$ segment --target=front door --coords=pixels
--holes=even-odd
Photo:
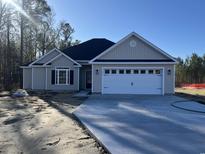
[[[91,89],[92,80],[91,75],[91,71],[86,71],[86,76],[85,74],[86,78],[86,89]]]

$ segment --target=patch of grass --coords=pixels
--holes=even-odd
[[[181,88],[177,88],[174,90],[178,93],[182,93],[194,95],[205,96],[205,88],[201,89],[195,89]]]
[[[193,89],[181,88],[177,88],[175,89],[175,93],[178,97],[179,96],[195,101],[198,102],[202,104],[205,104],[205,89]]]

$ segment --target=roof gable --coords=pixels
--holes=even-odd
[[[154,61],[158,60],[159,62],[162,60],[173,62],[176,62],[176,60],[171,56],[157,47],[140,36],[134,32],[132,32],[114,45],[109,48],[91,60],[90,63],[98,61],[109,60],[113,59],[114,61],[118,59],[118,60],[122,59],[123,60],[134,60],[138,61],[138,60],[142,61],[144,59],[145,61],[154,60]]]
[[[28,65],[28,67],[39,66],[40,66],[44,67],[48,65],[52,62],[63,56],[65,58],[74,63],[76,66],[81,67],[81,65],[77,62],[68,56],[66,54],[55,48],[51,50],[47,53],[41,57],[37,59]]]
[[[138,38],[134,36],[131,36],[123,42],[111,50],[100,57],[97,59],[168,59],[168,57],[161,53],[157,51],[156,50],[145,43]],[[134,42],[133,46],[131,43],[133,43]]]
[[[57,56],[61,54],[56,50],[58,49],[54,49],[54,50],[45,56],[44,55],[41,59],[37,60],[38,61],[33,64],[39,63],[42,63],[43,64]]]
[[[69,59],[63,55],[61,55],[59,56],[51,62],[50,62],[46,65],[49,65],[57,67],[61,66],[62,67],[67,67],[65,66],[69,67],[72,66],[77,67],[77,64],[73,61],[70,59]]]
[[[42,65],[46,62],[57,56],[59,54],[60,54],[58,50],[55,48],[51,50],[44,55],[38,58],[29,64],[29,66],[36,65]]]

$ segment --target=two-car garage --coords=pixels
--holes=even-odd
[[[122,39],[115,44],[98,55],[89,61],[90,64],[92,64],[92,93],[113,94],[148,94],[165,95],[174,94],[175,86],[175,64],[177,63],[176,59],[167,53],[134,32],[133,32]]]
[[[102,94],[164,94],[163,85],[163,79],[164,69],[162,68],[153,68],[139,67],[141,68],[133,67],[124,67],[118,68],[108,67],[102,69]]]

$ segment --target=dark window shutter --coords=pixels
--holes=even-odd
[[[74,81],[74,71],[72,70],[70,70],[70,84],[73,85]]]
[[[55,70],[52,70],[51,75],[51,84],[55,84]]]

